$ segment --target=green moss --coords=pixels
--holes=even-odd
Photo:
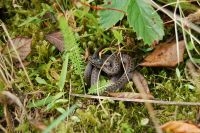
[[[74,16],[74,28],[69,22],[69,26],[73,27],[74,38],[77,42],[79,50],[80,60],[84,61],[86,49],[88,49],[91,55],[99,46],[115,47],[111,50],[119,50],[115,46],[116,42],[111,29],[104,30],[99,26],[96,11],[86,6],[82,5],[78,8],[73,5],[70,1],[48,2],[44,0],[36,1],[38,0],[24,1],[16,1],[20,8],[15,8],[12,6],[12,0],[8,0],[4,2],[0,2],[0,8],[5,8],[7,17],[3,20],[12,38],[20,36],[26,36],[32,38],[31,53],[26,59],[30,64],[25,67],[34,86],[35,87],[31,88],[24,73],[21,68],[14,66],[13,77],[15,79],[10,88],[0,79],[0,90],[8,90],[20,98],[27,110],[27,115],[35,119],[40,118],[48,127],[54,119],[58,117],[67,106],[77,102],[81,102],[83,106],[78,109],[67,119],[66,119],[53,130],[56,132],[94,132],[96,133],[103,132],[107,133],[112,132],[124,132],[129,133],[136,132],[155,132],[154,126],[150,118],[147,110],[143,103],[136,103],[117,101],[102,101],[102,107],[97,100],[93,100],[69,97],[69,92],[76,93],[84,93],[82,84],[80,81],[80,77],[72,64],[76,56],[70,55],[74,57],[67,67],[67,71],[64,89],[60,92],[58,85],[63,62],[63,53],[59,52],[54,46],[45,40],[45,35],[58,29],[58,22],[53,22],[49,19],[43,18],[43,14],[47,11],[52,12],[56,17],[60,15],[61,10],[67,9],[71,11]],[[143,74],[147,80],[151,93],[157,100],[176,101],[185,101],[196,102],[200,100],[200,94],[195,87],[190,87],[191,83],[186,80],[184,73],[184,62],[179,68],[181,77],[177,77],[175,69],[137,67],[137,70]],[[186,120],[195,121],[197,113],[197,107],[185,106],[153,105],[157,117],[161,124],[171,120]],[[150,48],[144,47],[141,41],[136,41],[136,44],[128,46],[123,44],[125,51],[133,51],[129,53],[141,61]],[[15,124],[15,130],[23,132],[40,132],[40,130],[33,127],[26,118],[23,123],[19,125]],[[127,21],[125,17],[115,28],[121,28],[125,43],[126,33],[135,37],[135,34],[127,26]],[[40,106],[34,106],[30,108],[26,104],[34,101],[49,100],[48,97],[53,97],[57,100],[50,100],[47,104],[40,104]],[[165,27],[166,35],[166,40],[169,36],[173,36],[172,27]],[[182,6],[184,10],[194,11],[195,7]],[[4,107],[0,106],[0,118],[4,117],[3,108]],[[45,84],[41,83],[36,80],[37,77],[46,82]],[[4,37],[0,38],[1,47],[3,47]],[[80,66],[81,71],[85,68],[85,63]],[[5,36],[5,32],[1,32],[0,35]],[[59,3],[63,8],[59,9]],[[55,9],[53,4],[57,4]],[[168,3],[170,1],[161,1]],[[137,47],[143,48],[143,51]],[[58,95],[63,92],[62,96]],[[66,38],[66,45],[68,41]],[[10,66],[8,69],[11,70]],[[124,91],[125,89],[119,90]]]

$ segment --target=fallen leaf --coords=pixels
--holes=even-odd
[[[186,63],[186,69],[188,73],[189,74],[190,74],[193,79],[200,77],[200,69],[196,68],[194,64],[193,64],[191,60],[188,60]]]
[[[31,62],[24,61],[22,62],[23,66],[28,66]],[[18,68],[22,68],[22,67],[21,63],[17,62],[16,64],[15,62],[15,66]]]
[[[132,79],[136,87],[140,93],[144,93],[142,92],[147,93],[149,94],[150,92],[147,82],[143,75],[138,72],[139,71],[134,71],[133,74]]]
[[[1,101],[0,102],[7,102],[3,104],[10,104],[14,103],[18,105],[21,109],[25,110],[25,109],[22,103],[18,97],[12,93],[8,91],[1,91],[0,96],[1,97],[0,99]],[[6,98],[8,100],[3,99],[1,98]]]
[[[64,50],[64,39],[62,33],[59,31],[57,31],[46,35],[45,38],[45,39],[55,46],[60,52],[63,52]]]
[[[158,45],[152,53],[145,58],[143,62],[138,65],[144,66],[155,67],[174,67],[179,63],[183,61],[183,56],[185,48],[185,44],[183,39],[182,41],[179,41],[179,58],[178,60],[177,53],[177,46],[176,42],[166,43]]]
[[[12,39],[12,41],[14,46],[20,57],[20,58],[22,61],[30,54],[31,50],[31,43],[32,39],[30,38],[22,37],[18,37],[14,39]],[[3,53],[7,55],[10,54],[14,62],[18,62],[18,59],[14,49],[10,43],[7,43],[7,47],[5,47],[5,50],[4,48]]]
[[[189,15],[184,19],[186,19],[194,23],[199,24],[200,24],[200,9],[195,12]]]
[[[7,127],[7,131],[10,132],[14,132],[14,121],[13,123],[14,118],[12,117],[11,113],[8,108],[8,105],[6,104],[4,104],[3,108],[4,106],[4,114],[6,121]]]
[[[196,86],[199,92],[200,92],[200,69],[199,69],[196,67],[195,66],[191,61],[192,60],[188,60],[186,63],[185,72],[186,77],[192,84]]]
[[[44,130],[48,127],[42,122],[38,120],[31,120],[28,122],[30,122],[32,126],[38,129],[43,131]]]
[[[196,122],[198,125],[196,126],[200,127],[200,109],[199,107],[198,112],[196,116]]]
[[[188,123],[187,123],[183,121],[171,121],[169,122],[168,122],[161,126],[162,130],[168,133],[200,133],[200,129],[195,125]]]
[[[119,98],[135,99],[142,99],[144,97],[147,99],[154,99],[154,97],[150,94],[135,93],[131,92],[126,92],[112,93],[111,92],[107,94],[110,94],[108,95]]]

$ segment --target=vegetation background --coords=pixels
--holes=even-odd
[[[199,39],[200,35],[199,25],[200,20],[199,6],[200,4],[198,0],[187,1],[163,0],[152,1],[138,0],[128,0],[124,1],[116,0],[106,0],[102,1],[96,0],[75,0],[71,1],[65,0],[52,0],[48,1],[44,0],[4,0],[0,2],[0,17],[1,21],[0,36],[0,123],[0,129],[4,132],[85,132],[124,132],[129,133],[136,132],[162,132],[158,126],[170,121],[174,121],[178,120],[189,121],[195,125],[199,125],[200,75],[199,66],[200,62],[199,49],[200,43]],[[183,56],[183,62],[174,68],[157,67],[157,68],[140,66],[136,68],[146,79],[151,92],[155,99],[150,102],[158,104],[144,104],[145,100],[141,103],[133,102],[125,102],[128,98],[124,97],[117,101],[112,98],[103,97],[94,99],[91,95],[85,95],[88,91],[97,93],[95,91],[85,87],[83,74],[87,63],[86,59],[100,47],[103,46],[112,51],[119,51],[119,47],[123,52],[127,52],[134,58],[135,64],[141,63],[146,56],[153,51],[154,47],[159,42],[166,43],[170,40],[176,40],[176,43],[183,39],[185,43],[186,51]],[[190,59],[196,66],[186,68],[186,62]],[[123,92],[130,91],[129,84],[119,91]],[[166,101],[175,101],[175,103],[170,103]],[[178,133],[175,128],[174,132]],[[106,80],[102,77],[102,81]]]

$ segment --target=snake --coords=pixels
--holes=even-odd
[[[113,91],[118,90],[116,89],[121,89],[127,82],[128,84],[129,79],[133,78],[132,77],[132,72],[134,69],[134,64],[131,57],[130,56],[126,54],[122,54],[121,57],[122,64],[124,65],[124,72],[122,76],[115,82],[110,85],[111,86],[106,87],[106,91],[112,92]]]
[[[96,50],[98,51],[93,54],[94,55],[89,57],[89,61],[86,67],[84,75],[86,82],[87,85],[93,85],[97,83],[99,72],[100,74],[100,70],[107,74],[109,76],[110,76],[115,79],[114,83],[113,83],[107,87],[106,86],[106,91],[116,91],[114,90],[120,89],[128,82],[131,77],[133,69],[134,69],[134,64],[131,57],[129,55],[125,54],[121,54],[121,56],[118,54],[104,55],[101,59],[98,55],[98,54],[100,50]],[[124,65],[124,70],[123,74],[119,76],[119,75],[121,72]]]
[[[120,68],[121,64],[119,58],[118,59],[116,54],[111,54],[113,55],[104,55],[101,59],[99,58],[95,58],[98,56],[95,56],[89,57],[89,62],[94,66],[99,69],[100,69],[106,73],[106,74],[110,75],[114,75],[118,74],[121,68],[121,66]]]
[[[89,61],[88,62],[85,69],[84,74],[84,79],[86,83],[86,87],[87,85],[88,87],[92,85],[90,84],[92,71],[94,67]],[[98,59],[98,53],[104,48],[100,47],[93,55],[88,58]]]

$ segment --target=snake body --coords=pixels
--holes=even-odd
[[[118,74],[121,68],[121,64],[119,58],[118,59],[116,54],[111,54],[113,55],[107,55],[103,56],[100,60],[100,58],[96,58],[96,56],[92,56],[92,59],[90,56],[89,61],[90,63],[97,68],[102,70],[103,71],[107,74],[110,75],[114,75]]]
[[[134,68],[134,63],[133,65],[132,59],[129,55],[123,54],[121,56],[122,63],[124,66],[124,72],[122,76],[115,82],[106,88],[106,91],[114,91],[118,89],[121,89],[129,80],[129,79],[133,78],[130,76],[132,76],[132,72]]]
[[[86,83],[86,84],[88,87],[91,86],[91,82],[90,84],[91,80],[91,75],[94,68],[94,67],[89,61],[86,66],[86,68],[84,72],[84,79]],[[103,48],[104,47],[100,47],[93,55],[88,58],[98,59],[99,57],[98,58],[98,54]]]
[[[107,55],[102,56],[102,58],[99,58],[98,56],[98,52],[95,52],[95,53],[93,56],[89,57],[89,62],[86,67],[85,74],[86,83],[89,85],[93,85],[97,83],[99,74],[101,70],[102,71],[104,72],[109,76],[110,76],[115,79],[114,83],[113,83],[107,87],[106,86],[106,91],[114,91],[123,87],[129,80],[130,77],[131,79],[131,76],[134,66],[132,59],[129,55],[125,54],[121,54],[121,56],[117,54]],[[123,74],[119,77],[119,74],[123,72],[120,71],[123,71],[122,67],[124,64],[124,70]]]

